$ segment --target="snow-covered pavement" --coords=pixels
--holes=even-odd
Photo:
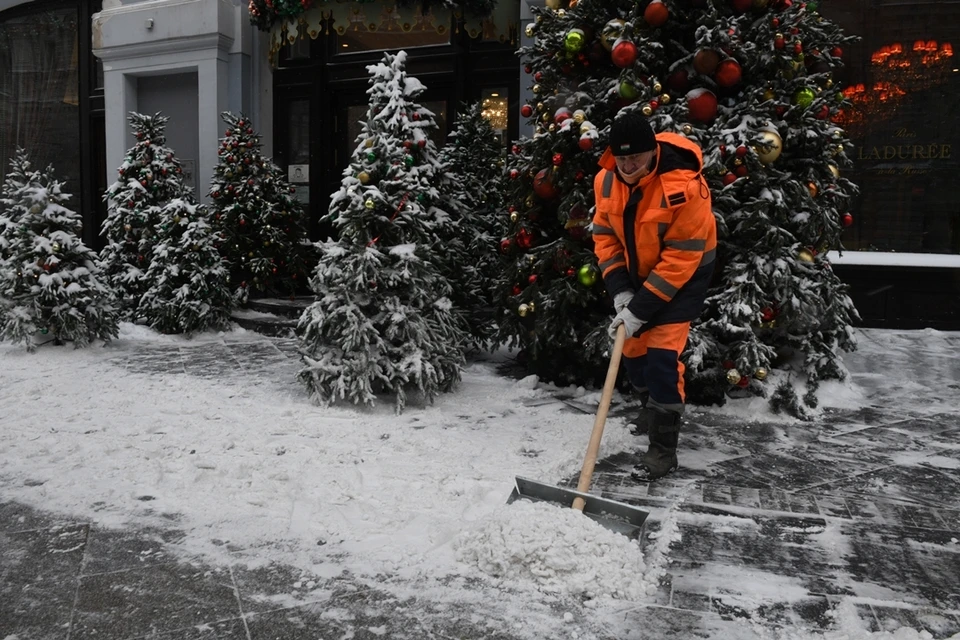
[[[737,400],[720,409],[693,410],[681,445],[681,472],[658,486],[634,485],[626,476],[637,441],[623,427],[626,408],[613,411],[603,443],[596,487],[651,509],[650,525],[640,541],[626,541],[568,510],[505,503],[516,474],[560,483],[576,474],[592,423],[588,410],[598,395],[501,376],[493,359],[470,365],[459,391],[395,416],[391,408],[316,407],[294,377],[299,367],[294,342],[240,331],[183,341],[125,325],[121,339],[102,349],[41,348],[35,355],[0,344],[0,515],[21,514],[0,523],[0,610],[0,638],[63,637],[56,622],[47,636],[23,625],[33,552],[23,551],[23,533],[67,522],[89,526],[80,544],[47,550],[81,554],[67,637],[123,638],[198,628],[174,637],[394,637],[613,638],[677,637],[892,638],[949,637],[960,629],[960,571],[960,367],[953,360],[960,335],[935,332],[863,331],[861,351],[846,358],[852,383],[823,386],[824,414],[812,424],[770,415],[761,400]],[[124,571],[96,571],[93,531],[106,537],[153,539],[150,567],[181,567],[191,561],[211,575],[229,574],[241,611],[222,611],[116,626],[109,617],[131,609],[130,599],[91,614],[82,594],[130,578]],[[258,635],[256,621],[267,614],[285,622],[266,626],[271,636]],[[278,634],[293,617],[300,621],[301,636]],[[43,525],[31,526],[29,513],[43,514]],[[144,593],[128,584],[111,592]]]

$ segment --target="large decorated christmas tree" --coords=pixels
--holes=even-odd
[[[59,345],[70,341],[78,349],[97,339],[108,341],[118,335],[118,321],[114,295],[103,281],[96,263],[97,255],[80,241],[81,216],[65,206],[70,199],[49,167],[43,172],[32,170],[27,153],[19,148],[2,188],[0,223],[0,339],[23,344],[32,352],[39,343],[52,342]]]
[[[124,317],[134,319],[140,299],[147,286],[143,279],[156,238],[156,230],[161,218],[162,207],[172,199],[182,196],[185,190],[181,167],[172,149],[166,146],[165,129],[169,118],[158,113],[152,116],[132,112],[129,118],[136,140],[135,145],[128,150],[123,163],[118,169],[118,179],[105,191],[104,198],[108,204],[108,213],[100,231],[107,241],[100,255],[101,264],[109,284],[117,293]]]
[[[842,377],[839,350],[853,348],[851,325],[857,313],[830,265],[826,252],[840,248],[840,231],[852,220],[847,210],[856,187],[841,175],[851,143],[838,123],[845,97],[832,79],[849,38],[816,10],[816,4],[785,0],[574,0],[554,8],[533,8],[537,19],[526,31],[535,41],[523,51],[536,100],[521,108],[536,132],[515,144],[508,171],[511,187],[501,246],[505,261],[501,280],[500,338],[519,347],[529,370],[562,382],[590,380],[605,369],[608,341],[605,331],[612,311],[593,255],[589,227],[598,157],[605,151],[610,122],[621,109],[640,110],[656,131],[683,134],[701,146],[720,235],[717,275],[700,323],[694,328],[684,357],[691,399],[719,401],[729,392],[768,394],[766,377],[771,368],[790,368],[805,375],[811,393],[820,379]],[[801,414],[805,407],[786,383],[772,396],[793,411]],[[808,392],[805,403],[813,405],[816,398]]]
[[[303,313],[298,327],[304,364],[300,377],[316,400],[325,404],[345,398],[354,403],[374,404],[377,393],[393,395],[398,412],[405,406],[408,391],[417,390],[428,402],[439,392],[450,390],[459,380],[466,340],[462,320],[450,301],[451,285],[441,272],[443,239],[453,236],[451,216],[437,206],[442,200],[436,186],[441,183],[436,148],[429,135],[437,129],[434,114],[416,102],[425,87],[405,72],[406,52],[394,55],[385,54],[382,62],[367,67],[371,74],[367,115],[349,166],[345,169],[341,187],[331,198],[329,217],[340,238],[321,245],[322,256],[310,282],[318,300]]]
[[[493,294],[495,277],[498,269],[497,244],[498,217],[502,207],[502,146],[479,102],[468,106],[458,117],[447,143],[440,152],[440,163],[447,183],[444,189],[444,205],[454,218],[454,236],[449,242],[447,275],[453,286],[453,303],[466,321],[471,338],[471,349],[477,350],[489,347],[496,331]]]
[[[281,169],[262,154],[260,137],[255,131],[249,118],[225,112],[222,117],[227,126],[218,151],[219,160],[210,190],[214,211],[213,226],[223,239],[221,253],[229,268],[231,285],[239,302],[244,304],[251,294],[264,295],[292,295],[304,283],[307,271],[305,241],[307,236],[303,211]]]

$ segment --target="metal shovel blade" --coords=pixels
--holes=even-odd
[[[585,501],[583,513],[606,528],[634,539],[639,536],[642,526],[649,513],[641,508],[576,490],[546,484],[517,476],[513,491],[507,501],[507,505],[519,499],[547,502],[571,509],[575,499],[579,497]]]

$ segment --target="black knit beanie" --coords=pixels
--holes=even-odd
[[[654,150],[657,145],[655,135],[646,117],[638,112],[629,112],[614,120],[611,126],[609,145],[614,156],[623,156],[636,154]]]

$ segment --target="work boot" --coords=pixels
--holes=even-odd
[[[635,466],[631,474],[632,479],[642,482],[650,482],[661,478],[676,470],[678,466],[677,450],[680,424],[680,414],[673,412],[666,412],[649,409],[649,414],[646,421],[649,427],[650,446],[642,457],[641,462]]]
[[[642,391],[637,393],[641,403],[641,409],[637,416],[631,420],[628,424],[629,429],[631,434],[638,436],[647,435],[649,428],[645,417],[646,408],[649,397],[649,391]]]

